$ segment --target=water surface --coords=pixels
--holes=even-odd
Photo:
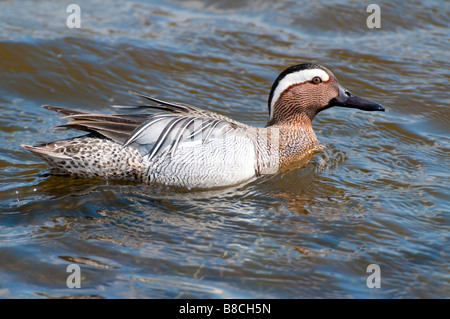
[[[77,297],[112,298],[450,298],[449,246],[449,75],[449,3],[438,1],[380,1],[381,29],[368,29],[366,6],[353,2],[249,1],[108,1],[77,1],[81,9],[81,29],[68,29],[66,6],[54,1],[3,1],[0,5],[0,137],[0,296],[4,298],[48,298]],[[79,135],[81,133],[53,128],[66,122],[57,115],[40,108],[45,103],[99,113],[116,113],[111,104],[136,104],[140,100],[126,92],[131,90],[212,110],[252,125],[263,126],[267,120],[267,98],[273,80],[285,67],[308,61],[316,61],[331,69],[346,89],[385,105],[386,113],[372,113],[336,108],[320,113],[312,125],[325,149],[318,151],[307,165],[235,187],[208,191],[181,191],[159,186],[89,180],[49,175],[47,165],[19,146]],[[66,267],[72,263],[81,266],[81,289],[68,289]],[[367,288],[367,268],[372,263],[381,268],[381,288]]]

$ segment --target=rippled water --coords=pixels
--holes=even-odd
[[[77,1],[81,9],[81,29],[68,29],[66,6],[57,1],[1,1],[0,6],[0,129],[2,141],[0,148],[0,296],[6,298],[85,297],[120,298],[450,298],[449,245],[449,47],[449,3],[442,1],[380,1],[381,29],[368,29],[366,6],[353,1],[303,2],[283,1],[198,1],[108,1]],[[325,148],[315,154],[308,165],[224,190],[198,192],[177,190],[156,186],[49,176],[47,166],[20,146],[80,134],[52,128],[65,122],[59,116],[40,108],[40,104],[53,104],[94,112],[115,113],[109,105],[137,103],[137,99],[126,92],[131,90],[207,108],[252,125],[263,126],[267,120],[267,97],[273,80],[287,66],[313,60],[329,67],[347,89],[385,105],[387,112],[381,114],[336,108],[323,112],[315,119],[314,129]],[[69,264],[79,264],[81,271],[81,289],[69,289],[66,284]],[[378,264],[381,272],[381,288],[367,288],[367,265]]]

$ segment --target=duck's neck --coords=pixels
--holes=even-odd
[[[278,131],[279,139],[278,147],[279,163],[281,167],[300,161],[318,145],[318,140],[313,130],[310,118],[305,113],[300,113],[298,114],[294,114],[284,119],[273,122],[269,121],[266,127],[267,130],[273,132]]]
[[[306,128],[311,128],[312,130],[312,125],[310,117],[304,113],[295,113],[285,117],[280,117],[274,114],[273,118],[268,121],[266,127],[273,127],[282,128],[287,130],[298,131],[304,130]]]

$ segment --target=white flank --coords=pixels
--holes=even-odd
[[[311,81],[315,77],[317,76],[321,78],[323,82],[328,81],[329,77],[328,73],[321,69],[305,69],[307,70],[302,70],[292,73],[287,74],[278,84],[273,94],[270,107],[270,119],[272,119],[274,106],[276,102],[279,98],[282,93],[290,86],[295,84],[299,84]]]

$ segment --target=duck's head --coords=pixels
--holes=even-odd
[[[308,63],[291,66],[279,74],[273,85],[269,97],[268,104],[270,117],[268,122],[268,126],[283,122],[295,116],[304,114],[312,121],[316,114],[325,109],[335,106],[354,108],[366,111],[385,111],[382,106],[367,99],[356,96],[341,86],[331,71],[318,64]]]

